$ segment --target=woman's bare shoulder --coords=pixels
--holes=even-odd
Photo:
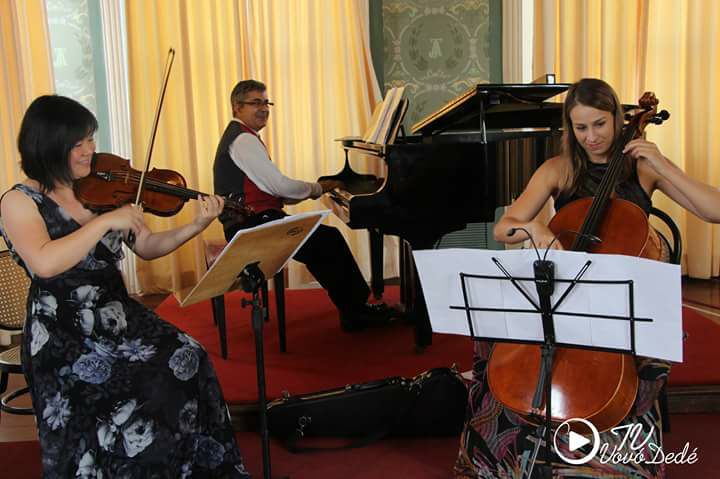
[[[4,214],[11,211],[16,213],[20,210],[24,211],[33,210],[37,210],[36,202],[40,200],[34,197],[41,196],[39,184],[32,180],[26,180],[18,184],[27,188],[21,188],[13,187],[5,192],[0,199],[0,208]]]
[[[557,155],[546,160],[538,170],[538,173],[542,175],[544,180],[550,184],[555,188],[561,188],[567,182],[571,175],[572,166],[568,158],[562,155]]]
[[[570,161],[566,156],[562,155],[558,155],[547,159],[543,164],[543,166],[547,165],[547,167],[553,170],[563,172],[571,167]]]

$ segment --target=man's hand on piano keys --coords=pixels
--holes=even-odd
[[[329,179],[322,179],[318,181],[321,186],[324,193],[337,188],[341,189],[345,187],[342,181]]]

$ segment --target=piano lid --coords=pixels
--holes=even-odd
[[[570,84],[479,84],[449,102],[438,110],[412,126],[412,133],[432,134],[452,129],[511,128],[536,127],[540,126],[551,127],[551,123],[557,123],[562,105],[558,103],[545,103],[546,100],[564,92],[569,88]],[[492,124],[487,124],[494,116],[497,120]]]

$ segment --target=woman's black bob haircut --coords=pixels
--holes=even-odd
[[[98,127],[97,119],[89,110],[75,100],[60,95],[45,95],[37,98],[30,104],[23,118],[18,137],[18,148],[21,158],[21,168],[28,177],[37,181],[45,192],[51,192],[55,187],[56,181],[69,184],[74,180],[68,163],[70,150],[82,139],[94,134]]]

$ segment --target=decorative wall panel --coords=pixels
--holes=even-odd
[[[455,0],[449,1],[427,0],[384,0],[382,4],[383,28],[383,78],[385,91],[394,86],[406,85],[405,96],[410,99],[410,107],[404,125],[411,125],[477,83],[489,82],[491,77],[490,26],[490,0]]]

